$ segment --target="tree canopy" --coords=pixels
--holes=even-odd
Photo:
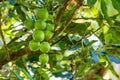
[[[117,77],[119,77],[113,68],[112,62],[120,64],[120,6],[120,0],[0,0],[0,69],[5,71],[0,71],[0,79],[7,79],[14,80],[12,79],[25,80],[23,79],[32,80],[50,80],[51,77],[58,77],[70,80],[102,80],[105,73],[108,69]]]

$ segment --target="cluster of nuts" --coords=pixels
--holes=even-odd
[[[50,51],[50,42],[49,44],[48,40],[51,39],[54,33],[54,24],[53,24],[46,22],[48,20],[49,14],[47,10],[47,9],[42,8],[42,9],[37,10],[36,15],[35,13],[36,19],[36,20],[31,19],[27,19],[24,23],[24,24],[27,29],[31,29],[33,30],[33,34],[32,35],[33,39],[29,42],[29,46],[30,50],[35,51],[36,51],[40,50],[43,54],[42,53],[39,57],[40,62],[43,63],[43,64],[48,62],[49,61],[49,57],[48,54],[44,54],[47,53]]]

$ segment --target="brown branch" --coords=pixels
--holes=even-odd
[[[87,75],[82,79],[80,80],[96,80],[96,78],[94,76],[95,74],[101,76],[101,78],[108,69],[108,67],[104,67],[100,64],[99,64],[97,65],[96,66],[96,67],[87,73]]]
[[[55,21],[56,21],[55,24],[55,30],[57,27],[60,23],[63,15],[64,15],[66,8],[68,4],[67,4],[69,0],[66,0],[61,6],[60,12],[58,14]]]
[[[77,5],[75,9],[71,14],[67,20],[66,21],[64,25],[63,23],[63,26],[59,29],[56,31],[55,30],[55,35],[61,34],[67,27],[71,22],[72,19],[75,14],[75,13],[79,8],[82,4],[77,4]]]
[[[2,30],[2,20],[1,22],[2,18],[1,7],[0,10],[0,35],[2,39],[4,46],[5,51],[6,51],[8,61],[10,59],[8,49],[4,36]]]
[[[28,48],[24,48],[22,49],[21,49],[17,51],[10,54],[10,59],[8,61],[6,54],[4,57],[0,58],[0,69],[1,69],[3,65],[11,61],[13,61],[26,54],[34,54],[38,52],[34,52],[32,51]]]
[[[0,0],[1,3],[3,0]]]

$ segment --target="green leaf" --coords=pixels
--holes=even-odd
[[[21,30],[15,34],[16,37],[20,37],[24,35],[25,33],[26,35],[26,32],[22,30]]]
[[[37,70],[40,75],[45,79],[43,80],[49,80],[49,76],[46,69],[42,68],[38,68]]]
[[[118,0],[111,0],[112,2],[113,7],[119,12],[120,15],[120,1]]]
[[[101,0],[101,9],[103,14],[105,18],[109,24],[110,25],[112,26],[112,22],[107,13],[108,9],[107,11],[107,6],[104,0]]]
[[[99,40],[93,40],[89,42],[87,46],[92,46],[92,44],[93,44]]]
[[[9,0],[9,2],[12,6],[13,4],[14,6],[15,0]]]
[[[24,69],[22,67],[21,70],[25,75],[28,79],[33,80],[32,76]]]
[[[116,62],[114,63],[120,64],[120,58],[119,58],[112,56],[107,56],[110,62]]]
[[[99,57],[97,53],[93,51],[90,51],[90,55],[91,55],[93,61],[95,62],[99,62]]]
[[[15,9],[19,18],[23,21],[26,19],[26,15],[25,14],[22,10],[20,5],[19,4],[15,6]]]
[[[93,6],[96,2],[98,0],[87,0],[87,4],[90,6]]]
[[[109,33],[112,33],[112,41],[115,43],[119,43],[120,42],[119,33],[118,34],[115,28],[110,28],[109,31]]]
[[[66,30],[66,32],[69,32],[74,34],[77,33],[81,35],[85,35],[86,32],[88,27],[91,25],[91,22],[85,22],[83,23],[71,23]]]
[[[59,73],[54,73],[54,76],[57,77],[66,78],[70,79],[72,76],[72,74],[68,72],[57,72]]]
[[[91,68],[93,66],[91,62],[83,62],[82,64],[81,62],[81,66],[79,62],[79,66],[77,68],[75,75],[77,77],[82,77],[88,73],[88,72]]]
[[[107,34],[105,36],[105,40],[106,42],[110,42],[110,41],[112,38],[112,33]]]
[[[76,76],[80,76],[80,77],[84,75],[85,75],[85,71],[82,71],[86,69],[86,64],[85,63],[81,65],[80,65],[77,70],[76,75]]]
[[[22,46],[24,46],[28,43],[26,41],[23,41],[19,42],[15,42],[9,45],[8,47],[10,52],[13,52],[18,50],[22,48]]]
[[[116,44],[112,44],[112,46],[119,47],[120,47],[120,43]]]
[[[104,17],[108,16],[107,13],[107,8],[106,4],[104,0],[101,0],[101,8],[102,12],[104,15]]]
[[[84,40],[84,44],[87,46],[89,43],[89,41],[86,37]]]
[[[13,70],[12,72],[14,73],[18,80],[24,80],[19,74],[17,70]]]
[[[119,77],[119,76],[113,67],[112,63],[109,61],[107,56],[105,56],[109,63],[109,68],[113,75],[115,75],[118,79]]]
[[[72,51],[80,49],[82,47],[79,45],[77,46],[75,46],[69,49],[70,50]]]

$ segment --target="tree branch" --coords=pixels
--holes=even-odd
[[[32,51],[28,48],[24,48],[22,49],[21,49],[17,51],[10,54],[10,59],[8,61],[6,54],[4,57],[0,58],[0,69],[1,69],[3,65],[11,61],[15,60],[20,57],[26,54],[34,54],[38,52],[34,52]]]
[[[63,15],[64,15],[66,8],[68,4],[67,4],[69,0],[66,0],[61,6],[60,12],[58,14],[55,21],[56,21],[55,24],[55,30],[57,27],[60,23]]]
[[[76,8],[73,12],[72,12],[70,16],[66,21],[64,25],[58,30],[55,32],[55,35],[57,35],[63,32],[70,23],[75,13],[80,6],[78,4]]]

